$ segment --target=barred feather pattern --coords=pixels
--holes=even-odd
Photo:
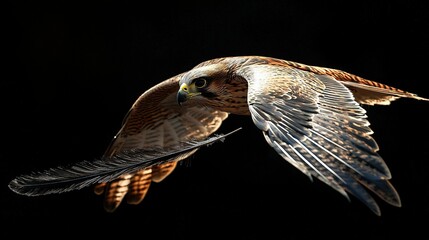
[[[371,80],[340,70],[315,66],[263,56],[237,56],[211,59],[201,63],[190,70],[158,83],[140,96],[127,114],[120,130],[105,153],[106,158],[92,162],[83,162],[67,167],[60,167],[19,177],[13,180],[9,186],[12,190],[25,195],[37,195],[75,190],[96,183],[95,192],[99,194],[105,193],[105,209],[110,212],[114,211],[126,196],[128,203],[137,204],[144,198],[151,182],[159,182],[172,172],[178,160],[191,155],[201,146],[208,143],[205,139],[215,132],[229,115],[250,115],[255,125],[262,131],[266,141],[283,158],[310,178],[317,178],[348,198],[348,193],[352,194],[379,216],[381,211],[371,193],[377,195],[386,202],[397,207],[401,206],[399,195],[390,183],[391,173],[378,152],[378,146],[373,138],[366,112],[360,105],[387,105],[399,98],[407,98],[429,102],[428,98]],[[180,142],[195,139],[182,149]],[[197,86],[197,80],[204,80],[204,84]]]

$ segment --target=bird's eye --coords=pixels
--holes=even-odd
[[[203,78],[199,78],[197,79],[196,79],[194,83],[197,88],[202,88],[206,86],[207,84],[207,80]]]

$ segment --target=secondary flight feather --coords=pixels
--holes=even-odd
[[[363,105],[387,105],[400,98],[405,98],[424,101],[429,100],[416,94],[381,83],[375,82],[338,69],[319,67],[281,59],[262,56],[238,56],[212,59],[203,62],[190,69],[157,84],[143,93],[131,107],[123,122],[122,126],[103,155],[104,162],[96,162],[106,168],[111,160],[113,165],[122,165],[120,157],[135,149],[175,149],[180,151],[181,143],[192,140],[203,141],[215,133],[228,117],[234,115],[245,115],[250,117],[257,128],[262,131],[261,144],[268,143],[279,156],[311,179],[318,179],[347,198],[351,195],[358,199],[377,215],[382,214],[373,195],[397,208],[401,205],[400,196],[390,182],[392,175],[388,167],[378,152],[379,148],[372,136],[373,132]],[[144,165],[137,171],[126,171],[116,173],[113,178],[94,179],[85,183],[95,184],[94,193],[104,196],[104,208],[109,212],[114,212],[124,200],[130,204],[139,204],[144,198],[152,183],[162,181],[176,168],[177,162],[192,155],[195,151],[189,151],[179,159],[152,165]],[[25,183],[27,179],[21,177],[9,186],[16,190],[16,185]],[[85,169],[87,163],[78,166]]]

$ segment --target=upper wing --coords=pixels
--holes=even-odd
[[[164,81],[151,88],[140,96],[133,105],[124,119],[122,127],[111,143],[105,154],[107,158],[128,149],[141,149],[150,148],[169,149],[187,140],[198,140],[205,139],[219,128],[222,122],[229,114],[206,107],[196,106],[182,107],[177,104],[176,95],[179,87],[178,82],[182,74]],[[97,185],[94,191],[98,194],[105,192],[105,197],[104,206],[107,211],[113,211],[118,207],[125,196],[128,203],[137,204],[142,201],[152,181],[157,182],[161,181],[174,170],[177,162],[170,162],[151,167],[132,174],[127,174],[114,181]],[[189,153],[185,158],[194,153],[196,150]]]
[[[425,101],[429,101],[428,99],[406,91],[384,84],[366,79],[350,73],[336,69],[312,66],[307,65],[295,62],[278,59],[269,58],[268,61],[273,64],[285,65],[320,75],[329,75],[342,83],[351,91],[355,100],[359,103],[369,105],[389,105],[393,101],[399,98],[411,98]]]
[[[284,159],[310,177],[316,177],[347,197],[347,192],[351,193],[364,203],[379,216],[380,212],[378,205],[367,191],[368,188],[391,205],[400,206],[399,196],[388,180],[391,176],[388,168],[381,157],[377,154],[378,146],[371,136],[372,132],[367,121],[365,112],[355,100],[350,90],[332,76],[306,71],[287,65],[248,65],[239,70],[241,75],[247,79],[249,87],[248,94],[249,109],[253,120],[257,127],[262,130],[266,140]]]

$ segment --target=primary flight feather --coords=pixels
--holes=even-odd
[[[310,178],[317,178],[349,199],[349,193],[357,198],[376,214],[380,216],[380,209],[373,195],[394,206],[401,206],[400,197],[390,182],[391,174],[387,165],[378,153],[378,145],[371,136],[373,132],[362,105],[386,105],[399,98],[409,98],[425,101],[429,100],[412,93],[370,80],[336,69],[305,65],[300,63],[262,56],[240,56],[213,59],[200,63],[192,69],[159,83],[142,94],[131,107],[119,131],[103,155],[106,162],[134,149],[180,149],[180,144],[187,141],[203,141],[216,132],[228,115],[248,115],[258,129],[262,131],[263,138],[280,156]],[[94,182],[96,194],[104,194],[104,206],[106,211],[113,212],[124,199],[131,204],[138,204],[143,200],[152,182],[160,182],[174,170],[178,162],[194,153],[196,149],[178,159],[151,164],[141,169],[127,172],[108,181]],[[16,191],[20,193],[19,186],[12,185]]]

